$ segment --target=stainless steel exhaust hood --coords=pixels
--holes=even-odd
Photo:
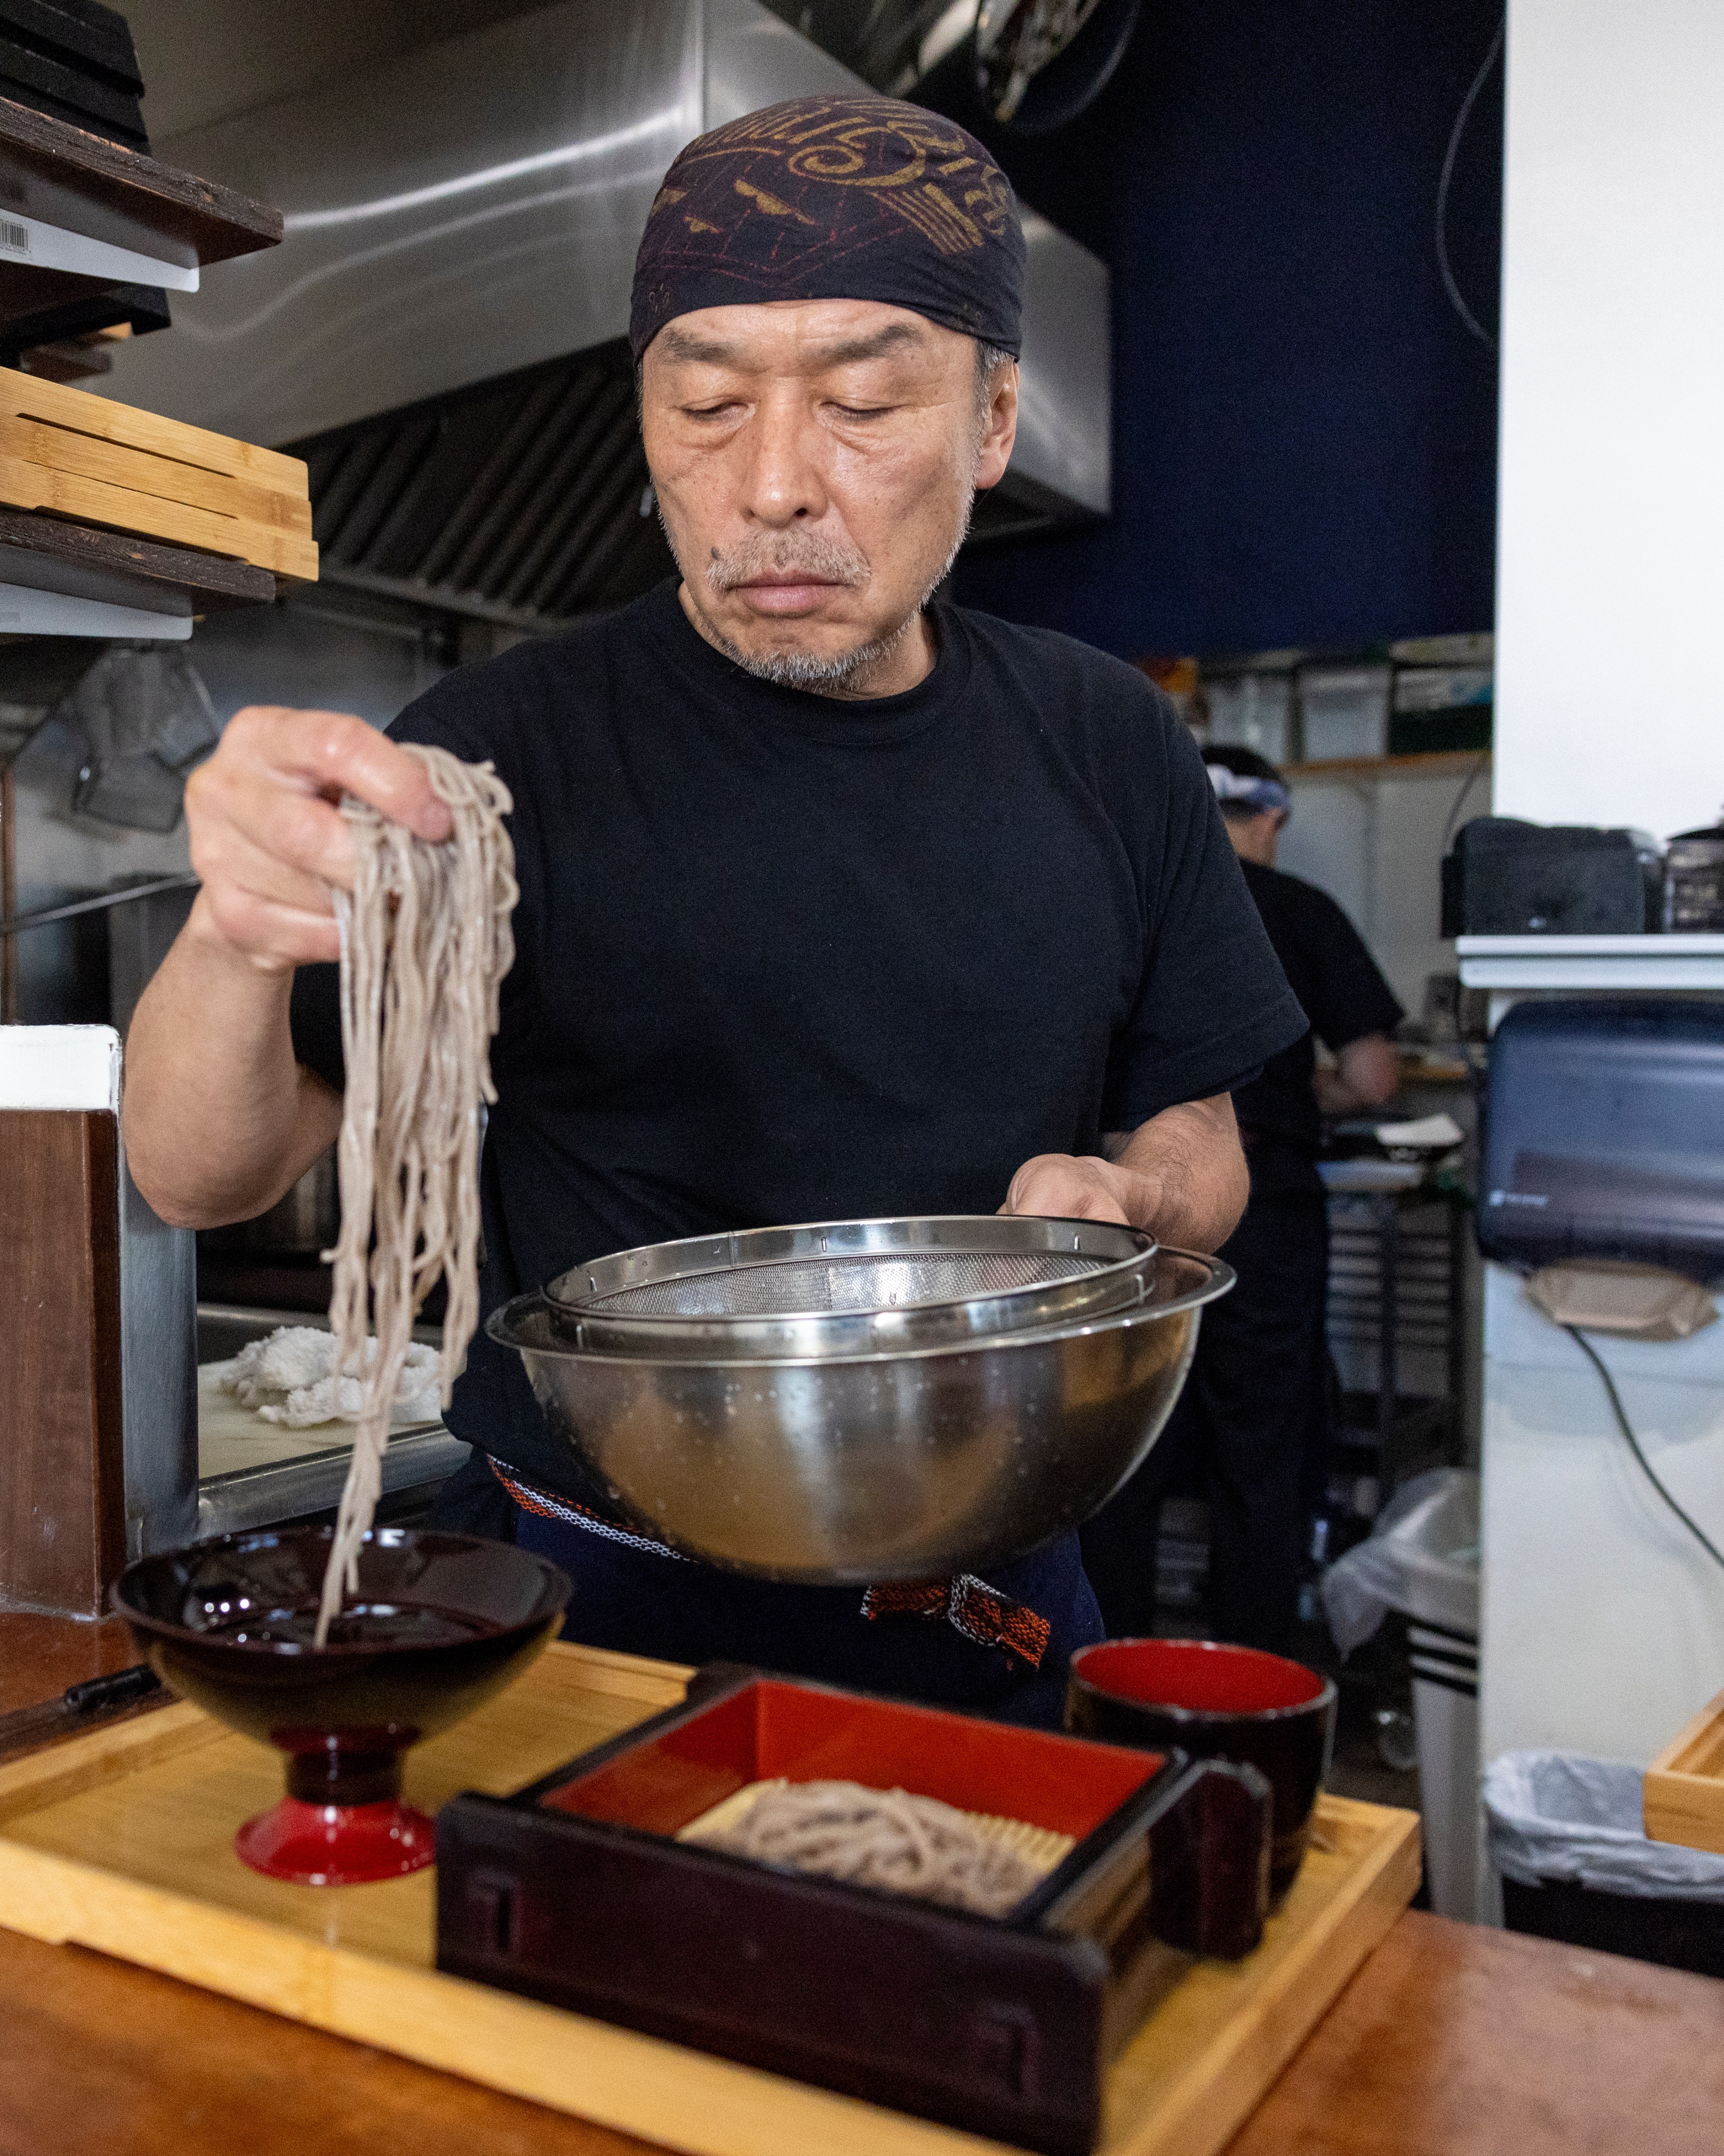
[[[669,567],[645,491],[623,336],[634,254],[659,181],[678,148],[700,131],[784,95],[866,86],[754,0],[567,0],[563,3],[429,48],[358,80],[249,112],[167,145],[177,162],[280,204],[287,215],[281,247],[232,264],[177,305],[173,332],[121,348],[102,388],[124,401],[308,456],[326,578],[528,627],[546,626],[625,599]],[[1104,265],[1032,213],[1019,441],[1006,483],[979,504],[975,536],[1047,528],[1109,507],[1108,285]]]

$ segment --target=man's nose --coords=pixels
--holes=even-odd
[[[782,529],[798,521],[818,521],[824,514],[829,503],[818,455],[820,431],[800,399],[766,398],[760,401],[746,431],[743,495],[740,506],[746,517],[770,529]]]

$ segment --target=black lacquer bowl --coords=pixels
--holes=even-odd
[[[399,1876],[434,1861],[432,1822],[401,1799],[402,1755],[413,1744],[458,1722],[518,1676],[555,1634],[572,1583],[549,1562],[511,1546],[465,1535],[382,1527],[370,1532],[358,1557],[358,1594],[350,1595],[322,1650],[313,1645],[317,1608],[332,1536],[329,1528],[255,1532],[150,1557],[129,1567],[115,1589],[115,1602],[162,1682],[232,1729],[274,1745],[287,1755],[286,1797],[239,1830],[236,1851],[254,1870],[307,1884],[344,1884]]]

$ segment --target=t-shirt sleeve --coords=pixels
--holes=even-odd
[[[1370,1034],[1392,1034],[1405,1014],[1352,922],[1331,896],[1313,886],[1311,890],[1311,984],[1307,989],[1311,1024],[1319,1037],[1333,1053]]]
[[[1164,785],[1141,789],[1136,814],[1152,828],[1143,847],[1146,921],[1145,961],[1134,1005],[1112,1045],[1101,1121],[1105,1130],[1130,1130],[1168,1106],[1233,1091],[1306,1032],[1309,1024],[1282,970],[1238,865],[1194,741],[1160,696],[1152,722],[1159,728]]]

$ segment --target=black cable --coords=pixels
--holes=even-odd
[[[1603,1384],[1619,1426],[1640,1468],[1659,1496],[1719,1567],[1724,1569],[1724,1555],[1678,1502],[1651,1466],[1626,1415],[1612,1376],[1602,1358],[1578,1327],[1565,1323],[1562,1328],[1570,1335],[1593,1363]]]
[[[110,908],[169,891],[195,888],[202,880],[194,874],[185,873],[157,879],[122,890],[1,921],[0,937],[12,937],[31,929],[90,912]]]
[[[1439,855],[1446,853],[1460,809],[1472,789],[1485,772],[1491,760],[1491,750],[1488,747],[1481,752],[1466,776],[1452,803],[1439,844]]]
[[[1503,50],[1506,34],[1506,16],[1499,24],[1491,46],[1458,111],[1444,157],[1438,190],[1435,218],[1435,247],[1443,285],[1453,306],[1470,331],[1490,349],[1496,350],[1496,338],[1481,325],[1468,306],[1454,277],[1449,259],[1446,234],[1447,200],[1459,148],[1473,107],[1492,68]]]

